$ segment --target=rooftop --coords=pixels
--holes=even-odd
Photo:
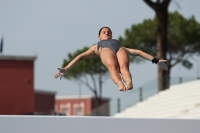
[[[37,56],[22,56],[8,55],[0,55],[0,60],[18,60],[29,61],[33,61],[37,59]]]

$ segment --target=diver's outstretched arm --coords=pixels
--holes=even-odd
[[[168,60],[161,60],[156,58],[151,55],[144,52],[140,50],[128,48],[123,47],[127,50],[127,52],[130,54],[138,55],[150,61],[152,61],[152,63],[156,63],[160,68],[164,70],[168,70],[167,61]]]
[[[96,46],[97,45],[91,47],[91,48],[79,55],[71,61],[68,65],[63,68],[58,68],[57,74],[56,72],[54,76],[56,78],[60,77],[61,80],[62,78],[62,77],[67,71],[68,70],[75,66],[76,64],[82,60],[96,55],[95,49],[96,51]]]

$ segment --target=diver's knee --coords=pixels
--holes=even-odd
[[[125,64],[120,65],[120,71],[129,71],[129,64],[127,63],[123,63]]]
[[[109,64],[109,70],[112,71],[119,71],[120,70],[118,65],[116,64]]]

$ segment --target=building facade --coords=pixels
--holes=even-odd
[[[94,97],[90,96],[82,95],[84,96],[58,96],[56,97],[55,106],[55,111],[59,114],[71,116],[72,115],[77,115],[81,116],[88,115],[94,115],[109,116],[109,99],[107,98],[102,98],[101,106],[100,107],[98,111],[96,107],[95,106],[95,101]],[[101,109],[102,105],[104,107]]]
[[[35,91],[34,88],[34,61],[36,60],[36,56],[5,56],[1,55],[0,58],[0,114],[3,115],[25,115],[39,113],[43,113],[48,114],[52,111],[54,110],[55,97],[55,93],[53,92]]]

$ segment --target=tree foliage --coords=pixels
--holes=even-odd
[[[182,15],[177,12],[173,12],[175,13],[170,13],[169,18],[169,20],[168,25],[169,23],[168,30],[168,38],[169,48],[168,57],[171,62],[171,65],[172,67],[176,65],[177,63],[182,62],[182,65],[187,68],[191,68],[192,66],[192,64],[189,59],[193,54],[200,54],[200,23],[196,21],[194,16],[192,16],[189,18],[188,19],[183,17]]]
[[[168,42],[169,47],[167,51],[167,58],[169,62],[169,66],[170,68],[176,65],[177,63],[182,62],[182,65],[187,68],[191,68],[192,64],[189,59],[193,54],[200,54],[200,23],[196,21],[194,16],[187,18],[184,17],[176,11],[175,12],[169,13],[168,28],[168,33],[167,37],[168,39],[167,44]],[[132,25],[130,29],[126,29],[124,37],[120,36],[119,39],[120,42],[123,46],[136,49],[140,49],[154,56],[156,56],[156,54],[158,50],[156,46],[156,37],[157,23],[157,19],[156,17],[152,19],[145,20],[141,23]],[[138,61],[136,60],[131,60],[134,61]]]

